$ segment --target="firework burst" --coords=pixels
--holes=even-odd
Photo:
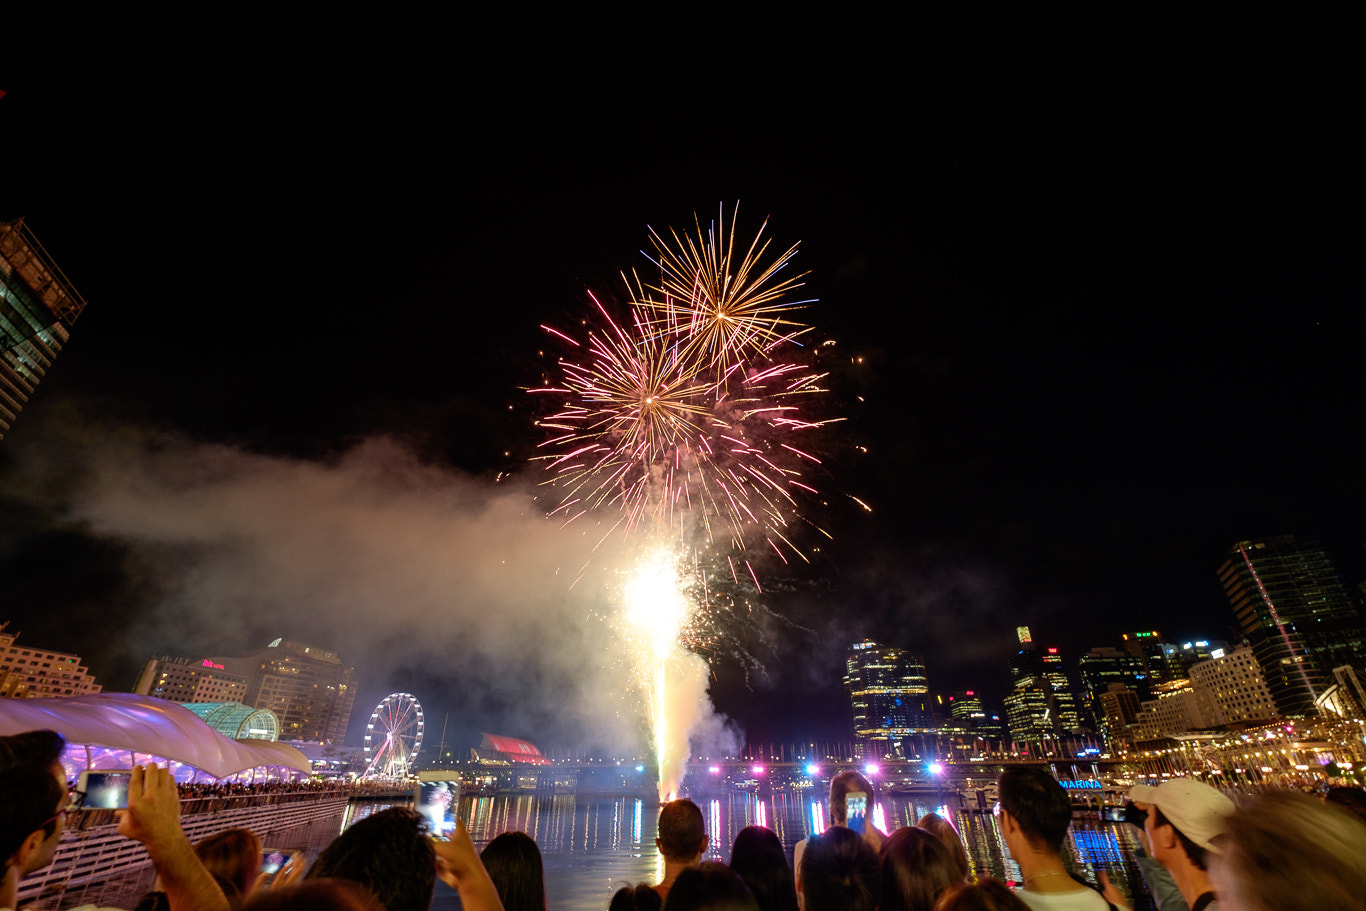
[[[676,795],[689,755],[689,731],[711,708],[706,696],[707,665],[698,652],[716,654],[726,647],[724,616],[740,619],[754,613],[737,609],[737,594],[760,580],[744,551],[759,538],[781,558],[802,552],[786,535],[802,498],[816,493],[803,472],[820,462],[798,438],[826,423],[807,416],[806,407],[822,390],[823,374],[803,364],[797,339],[810,329],[790,317],[805,301],[787,301],[804,276],[778,277],[796,255],[796,245],[770,260],[763,227],[740,255],[733,221],[728,233],[720,215],[715,225],[692,236],[651,231],[659,279],[646,283],[634,272],[626,280],[627,302],[614,310],[593,297],[596,316],[581,340],[544,326],[575,350],[559,361],[559,383],[531,391],[554,399],[558,410],[538,423],[548,432],[541,455],[559,499],[550,513],[568,524],[589,512],[615,516],[598,547],[616,532],[646,531],[632,548],[640,556],[616,594],[622,610],[617,619],[649,717],[662,801]],[[729,581],[717,588],[718,571],[723,564]]]
[[[650,285],[636,277],[636,304],[650,311],[661,331],[684,336],[681,359],[697,358],[706,366],[719,366],[726,376],[726,367],[746,357],[759,357],[809,331],[809,327],[790,319],[791,311],[814,301],[789,301],[788,296],[802,285],[803,273],[780,280],[779,276],[797,253],[797,243],[767,263],[763,260],[771,242],[763,237],[767,219],[742,255],[737,256],[735,225],[738,207],[727,234],[723,212],[719,212],[716,224],[704,230],[695,216],[696,236],[682,235],[670,228],[667,238],[650,229],[655,254],[650,258],[660,271],[659,282]]]
[[[795,254],[796,245],[769,263],[762,259],[768,246],[761,233],[737,259],[734,228],[727,235],[719,225],[687,239],[672,231],[673,248],[654,231],[661,279],[656,285],[626,282],[630,299],[618,316],[593,297],[600,320],[581,342],[546,327],[576,348],[577,357],[560,359],[561,382],[556,386],[532,391],[560,399],[560,410],[539,422],[551,435],[541,446],[559,501],[551,513],[569,522],[601,506],[620,511],[612,528],[677,530],[690,539],[696,529],[709,544],[722,534],[735,549],[760,536],[780,556],[801,551],[785,537],[801,497],[816,493],[802,473],[820,461],[792,440],[824,423],[804,416],[803,402],[821,393],[824,376],[789,356],[803,352],[793,340],[808,329],[788,317],[792,309],[809,302],[784,300],[801,276],[781,283],[773,279]]]

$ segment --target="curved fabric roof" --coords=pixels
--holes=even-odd
[[[261,766],[279,766],[310,774],[309,762],[296,748],[275,741],[234,741],[220,734],[192,712],[178,704],[138,694],[112,693],[84,696],[43,699],[0,699],[0,736],[38,729],[52,729],[62,734],[70,743],[130,750],[154,755],[192,766],[218,779]]]

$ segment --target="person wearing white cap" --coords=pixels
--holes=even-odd
[[[1129,795],[1135,807],[1146,812],[1141,840],[1144,850],[1135,853],[1141,872],[1159,911],[1208,911],[1219,907],[1208,873],[1207,855],[1221,853],[1217,839],[1226,832],[1227,819],[1236,811],[1233,802],[1217,789],[1195,780],[1182,778],[1168,781],[1159,786],[1135,785]]]

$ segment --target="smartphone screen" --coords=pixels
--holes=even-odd
[[[119,770],[91,771],[81,772],[78,782],[78,790],[84,794],[83,809],[122,809],[127,807],[129,789],[131,778],[131,770]]]
[[[861,835],[864,833],[866,825],[867,803],[867,792],[850,792],[845,797],[846,824],[848,828]]]
[[[277,873],[291,860],[292,852],[288,851],[268,850],[263,853],[263,860],[261,872],[272,875]]]
[[[460,787],[458,781],[426,781],[418,783],[415,798],[416,810],[427,819],[430,833],[434,836],[448,836],[456,827],[456,815],[459,807]]]

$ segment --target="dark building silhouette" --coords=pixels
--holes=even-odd
[[[1140,701],[1152,699],[1152,691],[1147,662],[1144,657],[1135,655],[1126,650],[1106,647],[1090,649],[1079,659],[1078,666],[1083,688],[1085,706],[1094,731],[1100,734],[1112,749],[1123,741],[1127,725],[1133,721]]]

